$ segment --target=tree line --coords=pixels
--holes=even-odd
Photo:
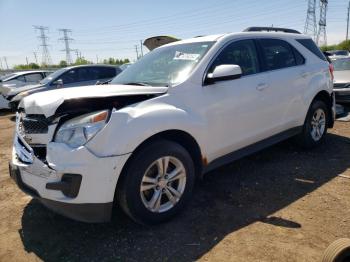
[[[14,69],[21,69],[19,70],[27,69],[31,69],[52,68],[61,68],[69,66],[65,60],[61,60],[58,64],[50,65],[42,64],[40,65],[36,63],[22,64],[16,65],[15,64]],[[111,57],[103,60],[103,64],[120,65],[127,63],[130,63],[130,60],[128,58],[122,59],[118,59]],[[70,66],[79,65],[89,64],[93,64],[93,62],[88,60],[83,57],[79,57]]]
[[[350,40],[345,40],[340,43],[335,45],[331,45],[323,46],[321,48],[322,51],[341,50],[346,50],[350,51]]]

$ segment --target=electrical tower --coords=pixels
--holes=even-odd
[[[319,27],[316,41],[319,46],[323,46],[327,45],[327,41],[326,24],[327,10],[328,0],[320,0],[320,14]]]
[[[52,63],[51,58],[49,54],[48,46],[50,46],[47,43],[48,38],[46,35],[47,30],[48,32],[48,27],[40,26],[33,26],[34,28],[35,29],[40,31],[40,36],[37,37],[41,40],[42,54],[42,64],[45,65],[51,65]]]
[[[63,37],[58,39],[59,40],[64,41],[65,45],[65,49],[61,50],[66,52],[66,60],[67,64],[72,64],[72,60],[70,52],[75,50],[69,48],[71,47],[69,45],[70,41],[73,41],[73,38],[70,38],[68,35],[68,33],[70,33],[73,31],[70,29],[58,29],[58,31],[63,33]]]
[[[309,35],[315,40],[316,40],[317,33],[316,14],[316,0],[308,0],[307,18],[306,18],[304,30],[304,34]]]

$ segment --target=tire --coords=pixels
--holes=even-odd
[[[308,149],[315,147],[322,143],[326,135],[329,122],[329,115],[330,113],[328,109],[326,104],[320,100],[315,100],[311,105],[307,114],[303,127],[302,131],[296,138],[297,144],[303,148]],[[321,116],[319,121],[315,121],[319,113],[321,113],[323,121],[321,121]],[[322,124],[322,128],[319,127],[318,124]],[[317,129],[319,132],[318,134]]]
[[[350,260],[350,239],[343,238],[335,241],[325,250],[323,257],[322,262],[349,262]]]
[[[195,179],[195,172],[193,160],[187,151],[180,144],[165,140],[159,140],[142,148],[136,152],[126,167],[125,173],[123,172],[116,194],[118,202],[126,214],[136,222],[142,224],[157,224],[171,219],[183,209],[191,197]],[[164,166],[167,166],[167,172],[162,172]],[[174,172],[175,168],[178,173]]]

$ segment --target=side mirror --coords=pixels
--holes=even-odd
[[[59,79],[55,81],[54,80],[53,85],[56,85],[58,87],[62,87],[63,85],[63,80],[61,79]]]
[[[240,66],[238,65],[218,65],[220,66],[216,66],[213,72],[208,74],[205,81],[206,84],[212,84],[219,81],[231,80],[239,78],[242,76],[242,71]]]

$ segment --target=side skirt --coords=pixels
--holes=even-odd
[[[299,134],[302,132],[303,126],[298,126],[282,132],[248,146],[240,149],[218,158],[209,163],[208,165],[203,168],[203,173],[206,173],[224,165],[239,159],[252,154],[270,146],[280,142],[294,136]]]

